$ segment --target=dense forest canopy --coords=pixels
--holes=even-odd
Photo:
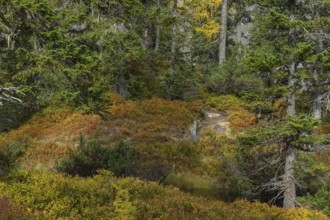
[[[147,211],[146,183],[124,178],[129,176],[179,187],[183,191],[193,192],[193,185],[201,185],[211,192],[205,196],[228,201],[239,199],[256,200],[287,208],[306,206],[320,210],[330,216],[330,136],[330,0],[70,0],[9,0],[0,2],[0,140],[1,176],[0,195],[29,208],[35,216],[39,207],[31,205],[25,197],[13,196],[20,177],[25,176],[25,188],[39,176],[44,182],[59,174],[59,179],[72,187],[79,182],[89,186],[94,180],[100,185],[109,175],[115,183],[110,188],[117,196],[110,207],[111,217],[120,219],[147,218],[153,213]],[[84,218],[89,211],[62,212],[43,204],[45,218],[64,217]],[[218,131],[204,129],[207,123],[212,123],[219,119]],[[275,215],[295,219],[294,214],[274,210]],[[195,218],[211,218],[215,211],[202,208],[207,214]],[[50,174],[37,173],[41,166]],[[31,187],[31,197],[40,192]],[[188,208],[182,218],[188,218],[191,213]],[[162,211],[154,216],[165,219],[172,216],[161,216]],[[168,199],[166,208],[171,208],[174,203]],[[306,218],[320,214],[310,211]],[[138,206],[134,196],[142,198]],[[81,177],[67,177],[58,172]],[[216,115],[215,119],[208,118],[207,114]],[[154,187],[155,192],[167,189]],[[163,191],[164,196],[175,191]],[[240,218],[229,213],[228,218]],[[14,186],[5,191],[7,184]],[[239,202],[230,208],[237,209]],[[92,218],[105,217],[95,214]],[[142,215],[142,206],[146,213]]]

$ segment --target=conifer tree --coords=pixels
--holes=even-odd
[[[299,1],[282,1],[278,4],[274,5],[272,1],[257,1],[259,9],[257,13],[252,36],[250,49],[251,53],[248,65],[256,71],[259,71],[265,80],[269,79],[267,84],[275,91],[279,88],[285,88],[285,93],[280,96],[286,96],[287,104],[287,115],[289,119],[288,123],[295,118],[299,118],[296,113],[297,112],[296,101],[298,92],[302,90],[302,85],[300,82],[304,80],[304,76],[310,65],[308,64],[310,57],[314,57],[318,50],[314,46],[314,42],[307,38],[310,33],[305,22],[316,22],[313,19],[306,15],[305,2]],[[287,137],[282,140],[285,145],[283,153],[285,158],[282,178],[280,182],[281,188],[280,192],[283,192],[283,206],[287,208],[292,208],[296,206],[296,191],[295,168],[297,150],[314,151],[313,143],[306,144],[298,141],[307,131],[297,131],[292,132],[298,136]],[[294,123],[300,124],[299,120]],[[308,145],[307,150],[303,147]],[[317,78],[322,75],[317,74]]]

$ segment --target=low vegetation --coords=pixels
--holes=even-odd
[[[136,102],[120,100],[114,102],[103,119],[96,115],[79,113],[66,108],[59,110],[46,109],[35,116],[18,129],[2,135],[1,139],[4,144],[0,155],[3,159],[3,171],[0,192],[4,217],[17,216],[21,213],[20,219],[38,218],[45,219],[59,218],[66,219],[147,219],[151,217],[155,219],[309,219],[328,219],[325,215],[309,208],[321,209],[328,214],[327,189],[301,197],[300,202],[309,206],[294,210],[287,210],[255,201],[242,200],[244,194],[253,188],[255,183],[250,182],[252,177],[261,180],[260,176],[241,175],[246,171],[238,167],[244,163],[247,171],[258,165],[248,160],[257,149],[249,148],[244,151],[238,146],[258,143],[245,128],[256,129],[256,123],[253,111],[246,102],[233,97],[223,96],[224,100],[234,100],[230,107],[216,110],[227,111],[232,130],[231,134],[219,134],[211,130],[205,130],[199,134],[199,142],[192,142],[188,129],[202,114],[201,104],[197,102],[172,102],[159,99],[154,99]],[[305,168],[303,173],[299,174],[303,185],[313,172]],[[310,169],[316,169],[314,160],[310,160]],[[319,172],[324,173],[325,169],[319,166]],[[267,194],[261,194],[261,200],[265,199]],[[260,151],[260,156],[268,151]],[[316,132],[324,131],[325,126]],[[315,180],[312,184],[321,184]],[[160,139],[159,134],[164,134]],[[324,158],[325,163],[329,162]]]
[[[10,174],[5,181],[0,182],[0,190],[2,195],[7,198],[1,201],[16,201],[10,202],[13,206],[4,205],[0,206],[5,210],[9,211],[14,208],[17,211],[13,215],[20,213],[20,209],[14,204],[19,204],[27,210],[26,216],[34,216],[31,218],[52,219],[145,219],[151,218],[156,219],[272,219],[307,219],[324,220],[328,218],[321,213],[303,208],[295,210],[287,210],[275,207],[269,207],[268,205],[257,202],[251,203],[244,200],[239,200],[233,203],[227,204],[222,202],[189,195],[179,191],[177,188],[160,186],[156,183],[149,183],[133,178],[115,178],[112,173],[107,171],[101,171],[93,177],[84,178],[80,177],[69,177],[61,174],[19,171]]]

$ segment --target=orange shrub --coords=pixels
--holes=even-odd
[[[276,110],[276,115],[279,117],[283,117],[287,115],[287,108],[288,104],[286,100],[283,99],[279,99],[275,101],[274,106],[277,111]]]
[[[21,136],[25,135],[36,138],[41,139],[55,139],[59,140],[63,139],[71,139],[71,141],[74,136],[76,138],[79,133],[91,134],[96,130],[99,125],[101,121],[100,117],[96,115],[86,115],[81,112],[77,112],[73,113],[73,111],[67,108],[68,109],[63,109],[56,112],[49,112],[47,108],[42,112],[37,114],[30,120],[18,129],[13,131],[6,135],[8,138],[12,138]]]
[[[315,131],[316,134],[330,134],[330,123],[325,123],[327,124],[324,124]]]
[[[21,162],[21,167],[29,170],[37,168],[42,165],[42,169],[47,169],[53,165],[54,161],[62,157],[68,153],[70,148],[69,149],[68,144],[64,143],[58,143],[50,141],[51,142],[33,142],[30,147],[26,150],[25,154],[19,159],[20,164]]]
[[[102,132],[106,133],[110,133],[115,140],[125,139],[129,138],[138,141],[157,141],[168,140],[169,137],[179,138],[183,138],[185,131],[201,111],[201,106],[196,103],[190,103],[179,101],[169,101],[157,98],[152,98],[154,99],[139,101],[128,101],[124,103],[112,106],[111,111],[110,120]]]
[[[239,111],[235,111],[230,113],[228,119],[230,123],[231,127],[234,131],[240,131],[243,129],[249,128],[254,126],[255,124],[255,116],[245,110],[241,110]]]
[[[5,197],[2,197],[0,200],[0,219],[4,220],[11,219],[31,219],[32,216],[30,216],[25,208],[14,202]]]
[[[102,122],[101,118],[97,115],[88,114],[84,114],[81,112],[74,112],[68,108],[54,110],[52,109],[45,109],[41,112],[37,113],[34,117],[18,129],[2,135],[0,139],[0,143],[4,144],[13,140],[24,138],[28,139],[31,143],[23,156],[20,160],[22,166],[28,169],[32,169],[38,166],[43,167],[43,169],[50,167],[56,159],[66,154],[70,148],[74,147],[79,139],[81,133],[88,137],[96,134]]]

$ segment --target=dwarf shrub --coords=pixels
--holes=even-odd
[[[67,158],[60,161],[55,164],[55,169],[58,171],[70,174],[71,175],[87,176],[91,176],[95,174],[98,169],[102,169],[111,170],[117,176],[127,176],[132,175],[135,173],[137,165],[139,164],[140,156],[139,152],[133,147],[128,145],[124,142],[120,142],[116,145],[112,147],[103,145],[99,142],[89,142],[85,143],[82,139],[78,147],[78,151],[72,151]]]
[[[24,152],[28,146],[29,142],[28,138],[24,137],[19,137],[21,138],[17,138],[14,140],[9,142],[5,142],[1,147],[0,145],[0,168],[1,172],[6,172],[10,169],[15,167],[17,164],[17,160]]]
[[[303,219],[327,220],[326,216],[319,212],[304,208],[299,208],[290,210],[277,207],[271,207],[264,203],[257,202],[251,203],[245,200],[239,200],[232,203],[226,203],[219,201],[189,195],[182,192],[176,188],[172,187],[165,187],[153,182],[146,182],[131,178],[116,178],[108,171],[101,171],[95,176],[86,178],[78,177],[71,177],[60,174],[49,173],[45,172],[23,171],[19,170],[11,173],[6,181],[0,181],[0,197],[5,197],[20,204],[27,209],[29,213],[34,216],[29,219],[165,219],[213,219],[218,220],[224,219],[228,220],[237,219],[286,219],[290,220]]]

